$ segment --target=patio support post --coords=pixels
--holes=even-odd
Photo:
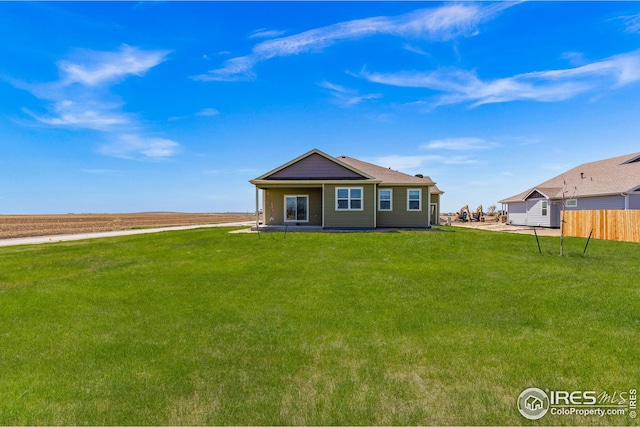
[[[256,187],[256,191],[255,196],[256,194],[255,203],[255,207],[256,225],[256,231],[259,231],[259,189],[257,185]]]
[[[427,208],[427,222],[428,228],[431,228],[431,207],[430,209],[431,203],[430,191],[431,187],[429,186],[427,186],[426,190],[427,194],[427,198],[426,196],[427,202],[426,204]]]
[[[322,209],[322,217],[321,221],[322,227],[324,230],[325,224],[325,185],[326,184],[322,183],[321,203]]]

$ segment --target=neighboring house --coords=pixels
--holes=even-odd
[[[560,227],[560,215],[563,199],[567,210],[611,210],[640,209],[640,153],[631,154],[583,164],[523,192],[499,202],[507,206],[509,223],[517,225],[552,227]]]
[[[441,192],[429,177],[419,175],[413,176],[345,156],[333,157],[315,149],[250,181],[256,188],[256,212],[260,209],[258,192],[262,189],[262,209],[265,225],[295,225],[316,226],[324,228],[356,228],[369,229],[383,227],[428,228],[432,224],[438,224]]]

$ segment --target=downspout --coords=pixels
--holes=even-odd
[[[627,193],[621,193],[621,197],[622,195],[625,199],[625,210],[628,210],[629,208],[629,194]]]
[[[376,183],[374,186],[374,193],[373,200],[374,198],[373,215],[373,225],[374,229],[377,228],[377,218],[378,202],[377,198],[378,192],[378,187]]]

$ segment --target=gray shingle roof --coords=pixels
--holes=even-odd
[[[381,181],[382,184],[418,184],[423,185],[428,184],[433,185],[434,183],[429,176],[420,177],[407,174],[360,160],[346,156],[337,156],[338,160],[351,166],[356,169],[361,171]]]
[[[583,164],[523,192],[500,201],[500,203],[522,202],[532,191],[537,190],[551,199],[562,199],[564,191],[566,198],[581,198],[593,196],[602,196],[623,193],[634,190],[640,186],[640,152]]]

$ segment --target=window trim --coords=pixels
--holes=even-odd
[[[335,187],[335,211],[364,211],[364,187]],[[338,195],[340,190],[347,190],[348,194],[347,198],[346,198],[348,206],[347,208],[339,208],[338,200],[346,200],[343,198],[339,198]],[[360,190],[360,198],[352,198],[351,193],[352,190]],[[351,208],[351,202],[355,200],[360,200],[360,208]]]
[[[418,212],[422,211],[423,206],[422,197],[422,188],[408,188],[407,191],[407,206],[406,204],[407,211],[414,212]],[[410,206],[412,200],[410,197],[410,193],[413,191],[418,191],[419,196],[418,201],[419,207],[416,209],[412,209]]]
[[[393,189],[389,188],[381,188],[379,189],[378,190],[378,211],[389,212],[393,211]],[[380,193],[384,191],[388,191],[389,193],[389,208],[384,210],[381,206],[382,199]]]
[[[577,199],[573,198],[575,199],[570,199],[566,200],[566,202],[565,207],[570,208],[577,208],[578,206],[578,199]]]
[[[549,205],[548,201],[544,200],[541,203],[541,216],[543,217],[547,217],[549,212]]]
[[[283,218],[283,222],[290,223],[309,222],[309,194],[285,194],[283,199],[284,205]],[[287,219],[287,198],[294,198],[295,197],[297,202],[297,198],[302,197],[306,198],[306,218],[303,220],[297,219],[293,220]],[[296,217],[297,215],[297,206],[296,208]]]

